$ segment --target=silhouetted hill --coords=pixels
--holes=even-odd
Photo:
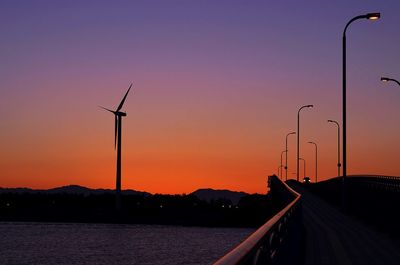
[[[77,185],[69,185],[67,186],[58,187],[46,190],[42,189],[19,188],[0,188],[0,193],[29,193],[58,194],[80,194],[85,195],[114,194],[116,190],[108,189],[92,189],[85,187]],[[147,196],[151,195],[150,193],[128,189],[121,192],[125,195],[140,195]]]
[[[56,194],[62,193],[73,194],[84,194],[97,193],[97,190],[93,190],[89,188],[77,185],[68,185],[66,186],[58,187],[46,190],[45,192],[47,193]],[[106,193],[108,192],[103,192]]]
[[[39,190],[35,190],[28,188],[1,188],[0,186],[0,194],[3,193],[13,193],[17,194],[22,193],[32,193],[39,192]]]
[[[107,189],[91,189],[81,186],[72,185],[48,190],[36,190],[24,188],[10,189],[0,188],[0,221],[49,222],[112,223],[126,223],[149,224],[204,226],[251,227],[258,227],[279,210],[280,205],[276,199],[268,195],[253,194],[249,195],[243,192],[235,192],[227,190],[200,189],[189,195],[181,194],[170,195],[162,194],[152,194],[129,190],[124,192],[122,199],[122,209],[118,213],[115,209],[115,191]]]
[[[203,200],[209,202],[212,200],[216,201],[221,199],[225,200],[229,200],[233,203],[231,204],[237,205],[240,199],[248,194],[244,192],[239,192],[227,190],[223,190],[205,189],[199,189],[190,194],[194,195],[201,200]]]

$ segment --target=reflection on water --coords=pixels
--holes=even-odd
[[[210,264],[249,235],[254,230],[239,228],[212,228],[145,225],[87,224],[23,223],[0,223],[0,264],[13,265],[33,264],[44,265],[50,264],[87,265],[117,264],[119,265],[132,264]]]

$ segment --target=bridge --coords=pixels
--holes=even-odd
[[[346,208],[341,207],[343,182],[341,177],[315,184],[306,185],[293,181],[283,182],[275,176],[270,176],[268,181],[271,195],[276,196],[285,201],[286,206],[240,244],[215,262],[216,265],[251,264],[296,264],[325,265],[342,264],[347,265],[400,264],[400,254],[399,225],[400,217],[398,212],[400,199],[400,178],[381,176],[350,176],[346,178],[345,187]],[[364,218],[372,217],[372,223],[361,222],[359,217]],[[377,224],[386,226],[386,234],[381,230]],[[393,238],[391,231],[398,233]]]

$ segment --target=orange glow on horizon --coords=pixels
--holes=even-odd
[[[0,187],[50,188],[73,184],[96,188],[115,189],[116,167],[116,152],[114,148],[114,117],[97,106],[116,107],[131,81],[135,91],[128,96],[122,111],[127,114],[122,123],[122,189],[132,189],[156,193],[182,194],[201,188],[227,189],[252,193],[266,193],[268,176],[277,173],[287,133],[296,131],[298,108],[313,103],[313,108],[301,112],[300,139],[300,156],[306,160],[306,174],[314,183],[315,147],[306,143],[312,141],[318,144],[318,181],[337,176],[337,128],[326,121],[332,119],[341,123],[342,109],[341,69],[342,65],[341,33],[345,22],[362,10],[377,10],[373,1],[367,5],[362,1],[338,1],[326,8],[316,1],[299,4],[295,1],[260,1],[250,4],[234,1],[185,1],[175,5],[162,1],[158,4],[146,1],[127,1],[119,6],[109,1],[93,5],[72,1],[68,6],[27,1],[23,5],[14,0],[2,7],[2,47],[4,62],[1,66],[0,105]],[[380,74],[398,79],[398,73],[394,72],[400,60],[398,50],[399,1],[379,4],[379,9],[386,17],[378,23],[362,23],[352,29],[348,40],[347,83],[347,174],[363,174],[400,175],[399,107],[400,91],[379,82]],[[296,178],[296,134],[288,138],[288,178]],[[300,162],[300,178],[304,172]],[[372,19],[379,18],[370,13]]]

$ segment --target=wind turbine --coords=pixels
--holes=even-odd
[[[101,106],[100,105],[101,108],[110,112],[114,114],[115,118],[115,134],[114,141],[115,147],[117,150],[117,155],[116,178],[116,210],[119,211],[121,210],[121,143],[122,121],[122,117],[126,116],[126,113],[120,111],[132,86],[132,84],[131,84],[128,89],[126,93],[116,110],[114,111]]]

